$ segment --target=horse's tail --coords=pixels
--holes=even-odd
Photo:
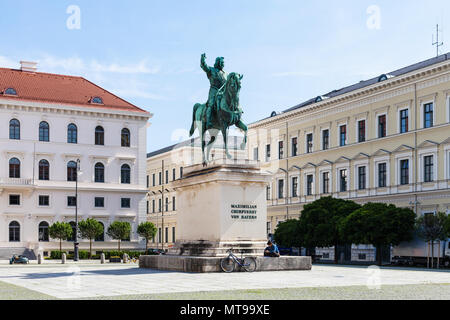
[[[198,108],[202,105],[198,103],[196,104],[195,105],[193,111],[193,119],[190,131],[190,135],[191,137],[194,133],[197,126],[196,123],[196,115]]]

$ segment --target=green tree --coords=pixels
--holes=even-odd
[[[51,238],[55,239],[59,239],[60,243],[60,253],[62,253],[62,241],[71,237],[73,232],[72,228],[70,224],[65,222],[54,222],[49,228],[49,234]]]
[[[292,247],[301,247],[302,242],[300,230],[299,220],[291,219],[286,221],[279,224],[276,229],[274,235],[274,239],[278,245],[289,248]]]
[[[445,233],[447,238],[450,238],[450,215],[447,215],[447,217],[445,221],[444,228]]]
[[[153,238],[156,234],[157,230],[154,224],[150,222],[144,222],[140,224],[139,224],[137,229],[137,233],[146,240],[146,251],[147,253],[149,239]]]
[[[339,229],[340,221],[356,210],[360,208],[360,205],[352,201],[348,200],[339,199],[331,197],[323,197],[312,203],[305,205],[301,214],[299,221],[299,231],[301,235],[303,245],[308,248],[319,247],[330,247],[334,246],[335,250],[335,263],[338,263],[338,246],[346,243],[345,240]]]
[[[428,214],[417,218],[416,223],[416,229],[418,237],[428,243],[431,243],[431,266],[433,269],[434,261],[434,245],[437,240],[439,244],[439,252],[440,250],[440,241],[446,240],[448,235],[446,230],[448,217],[445,213],[441,212],[436,213],[438,214]],[[438,268],[439,266],[439,253],[438,255]],[[427,266],[429,264],[427,256]]]
[[[129,222],[114,221],[108,228],[107,233],[108,237],[109,236],[113,239],[118,240],[118,250],[120,253],[120,246],[121,240],[126,239],[130,236],[131,228],[131,226]]]
[[[411,210],[407,208],[398,208],[392,204],[378,203],[368,203],[358,209],[342,220],[340,224],[340,231],[344,236],[347,243],[360,244],[373,244],[377,249],[378,264],[382,265],[382,248],[388,246],[393,246],[398,245],[402,242],[412,240],[414,236],[415,213]]]
[[[92,242],[93,240],[104,232],[104,229],[102,224],[96,220],[91,218],[87,219],[79,222],[78,226],[81,237],[85,239],[89,239],[90,243],[89,259],[90,258],[92,257]]]

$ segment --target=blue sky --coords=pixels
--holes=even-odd
[[[449,0],[435,1],[375,1],[241,0],[213,1],[194,0],[134,1],[97,0],[93,1],[15,0],[2,3],[0,58],[0,67],[18,67],[20,60],[39,61],[39,71],[83,76],[154,114],[148,132],[147,151],[153,151],[184,139],[190,126],[193,104],[206,101],[209,87],[208,80],[199,67],[200,54],[206,52],[210,66],[217,56],[225,56],[225,71],[244,74],[241,92],[241,105],[245,112],[243,122],[250,123],[266,117],[274,110],[281,111],[308,99],[338,88],[435,56],[437,51],[431,45],[436,23],[440,24],[443,30],[441,37],[445,43],[440,53],[448,52],[450,25],[445,22],[450,16]],[[66,22],[71,15],[66,12],[71,4],[80,7],[80,29],[69,29]],[[376,19],[374,7],[378,10],[380,19]]]

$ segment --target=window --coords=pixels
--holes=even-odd
[[[173,196],[172,199],[172,210],[175,211],[176,209],[175,200],[175,196]]]
[[[92,97],[90,102],[94,104],[103,104],[103,102],[102,98],[98,97]]]
[[[159,172],[159,185],[163,184],[162,183],[162,172]]]
[[[434,180],[433,173],[433,156],[425,156],[424,159],[424,182],[431,182]]]
[[[268,144],[266,146],[266,162],[269,162],[270,161],[271,153],[271,146],[272,145]]]
[[[125,128],[123,128],[121,132],[121,146],[124,147],[130,147],[130,133],[129,129]]]
[[[9,123],[9,138],[12,140],[20,140],[20,122],[16,119],[12,119]]]
[[[342,127],[341,125],[339,129],[340,131],[340,146],[345,146],[346,144],[346,125],[342,125]]]
[[[307,175],[307,192],[306,192],[308,196],[311,196],[313,193],[313,175]]]
[[[269,184],[266,188],[266,200],[271,200],[271,185]]]
[[[169,182],[169,172],[167,169],[165,172],[165,180],[166,182],[164,183],[168,184]]]
[[[146,187],[149,188],[149,175],[147,175],[146,178]]]
[[[313,151],[313,134],[311,133],[309,134],[307,134],[306,149],[306,153],[312,153]]]
[[[95,175],[94,179],[96,183],[104,183],[105,181],[104,176],[105,178],[105,169],[103,164],[101,163],[96,163],[95,168]]]
[[[364,166],[360,166],[362,167],[358,167],[358,189],[361,190],[365,190],[366,188],[366,167]]]
[[[39,141],[48,142],[49,142],[49,124],[46,122],[44,121],[40,123],[39,128]]]
[[[279,159],[283,159],[284,150],[284,146],[283,141],[279,141]]]
[[[322,175],[322,193],[324,194],[328,194],[330,191],[329,185],[330,181],[329,172],[323,172]]]
[[[95,197],[94,204],[96,209],[97,208],[104,208],[104,197]]]
[[[153,198],[152,203],[152,213],[155,213],[156,208],[155,204],[155,200]]]
[[[72,123],[68,125],[67,132],[67,141],[68,143],[77,144],[77,126],[74,124]]]
[[[131,169],[129,165],[127,164],[123,164],[121,167],[121,183],[124,184],[130,184],[131,182]]]
[[[155,174],[152,174],[152,182],[153,188],[156,184],[156,179]]]
[[[131,208],[131,199],[129,198],[121,198],[121,208]]]
[[[105,230],[104,225],[102,222],[98,222],[102,225],[103,232],[95,238],[95,241],[104,241],[104,234]]]
[[[172,170],[172,181],[175,181],[176,179],[176,170],[174,167]]]
[[[146,204],[146,213],[149,214],[149,202],[147,199]]]
[[[338,172],[340,172],[340,192],[346,192],[347,190],[347,169],[342,169]]]
[[[14,206],[20,206],[20,195],[9,195],[9,205]]]
[[[38,227],[38,238],[39,242],[49,242],[49,224],[46,222],[44,221],[40,223]]]
[[[329,149],[329,130],[327,129],[322,131],[322,149],[325,150]]]
[[[168,227],[165,227],[165,242],[168,243],[168,237],[169,239],[168,234]]]
[[[366,140],[366,124],[365,126],[366,121],[365,120],[361,120],[359,121],[358,122],[358,142],[365,142]]]
[[[158,242],[163,242],[161,241],[162,239],[162,232],[161,228],[158,228]]]
[[[9,160],[9,178],[20,178],[20,162],[17,158],[13,158]]]
[[[73,207],[77,206],[77,197],[73,196],[68,196],[67,199],[67,206],[69,207]]]
[[[283,199],[284,197],[284,181],[285,180],[282,179],[278,180],[278,197],[279,199]]]
[[[175,231],[175,227],[172,227],[172,243],[175,243],[176,239],[175,234],[176,236]]]
[[[16,221],[12,221],[9,225],[9,242],[20,242],[20,224]]]
[[[433,103],[429,103],[424,105],[424,128],[429,128],[433,126]]]
[[[103,127],[99,126],[98,125],[95,129],[95,145],[104,145],[104,131]]]
[[[158,199],[158,212],[161,212],[162,210],[162,200],[160,199]]]
[[[292,177],[292,197],[298,197],[298,177]]]
[[[381,138],[386,137],[386,115],[380,115],[378,118],[378,137]]]
[[[387,163],[379,163],[378,166],[378,186],[379,188],[383,188],[387,186]]]
[[[77,181],[77,163],[73,161],[70,161],[67,165],[67,181]]]
[[[180,167],[180,180],[183,176],[183,167]]]
[[[291,143],[292,141],[292,155],[293,157],[297,156],[298,149],[297,146],[298,145],[297,141],[297,137],[293,137]]]
[[[49,196],[47,195],[39,195],[39,206],[49,206]]]
[[[44,159],[39,161],[39,168],[38,172],[39,176],[39,180],[46,181],[50,180],[49,179],[49,162],[46,160]]]
[[[7,88],[4,92],[5,95],[13,95],[17,96],[17,91],[13,88]]]
[[[258,147],[255,147],[253,150],[253,159],[254,161],[258,161],[259,160],[258,155],[259,151],[258,153]]]
[[[400,183],[401,185],[405,185],[409,184],[409,160],[401,160],[400,163]]]
[[[409,118],[408,109],[405,109],[400,111],[400,133],[405,133],[409,131],[409,127],[408,129],[409,123]]]

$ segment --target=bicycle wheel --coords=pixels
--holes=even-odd
[[[235,263],[233,259],[229,257],[226,257],[222,259],[220,264],[223,271],[229,273],[234,271],[235,267]]]
[[[243,266],[244,270],[245,270],[248,272],[253,272],[255,271],[257,266],[256,261],[257,260],[253,257],[246,257],[245,259],[244,257]]]

